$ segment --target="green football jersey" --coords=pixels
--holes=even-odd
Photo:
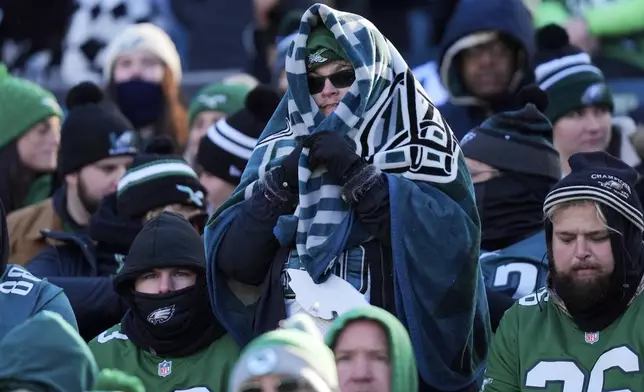
[[[603,331],[585,333],[578,329],[569,316],[557,306],[545,288],[534,294],[522,298],[506,312],[494,337],[488,360],[486,375],[481,391],[490,392],[514,392],[523,391],[556,392],[644,392],[644,331],[641,327],[644,303],[644,295],[637,296],[623,315]]]
[[[89,344],[100,369],[108,368],[121,370],[127,373],[140,378],[148,391],[169,392],[227,392],[229,376],[240,354],[240,348],[228,333],[213,343],[206,349],[187,357],[161,357],[136,347],[121,330],[121,325],[117,324],[92,340]]]

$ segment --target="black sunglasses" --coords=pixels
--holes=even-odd
[[[345,88],[351,86],[356,79],[355,74],[353,69],[346,69],[324,76],[316,76],[310,75],[307,77],[308,81],[308,86],[310,94],[316,94],[321,92],[324,88],[327,78],[335,88]]]

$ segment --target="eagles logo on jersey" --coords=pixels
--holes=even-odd
[[[163,307],[155,310],[150,313],[147,318],[148,322],[154,325],[164,323],[171,319],[174,313],[175,309],[175,305],[170,305],[172,306]]]

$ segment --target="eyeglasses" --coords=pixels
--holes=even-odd
[[[299,379],[281,379],[277,380],[272,389],[268,390],[271,392],[313,392],[314,390],[309,383],[303,380]],[[238,392],[267,392],[262,387],[260,381],[252,381],[241,386],[238,390]]]
[[[308,79],[308,86],[310,94],[316,94],[322,92],[324,88],[327,78],[335,88],[345,88],[351,86],[356,79],[355,74],[353,69],[346,69],[324,76],[315,76],[309,75],[307,79]]]

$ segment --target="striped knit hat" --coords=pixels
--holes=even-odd
[[[117,187],[117,207],[119,214],[134,218],[140,218],[148,212],[157,208],[172,204],[180,204],[192,206],[199,208],[204,208],[205,189],[201,185],[197,174],[182,158],[153,154],[143,154],[136,157],[131,167],[120,180]]]
[[[196,162],[207,172],[233,185],[239,184],[243,172],[257,142],[266,125],[280,101],[280,96],[275,90],[267,86],[259,85],[248,94],[245,101],[245,107],[227,118],[222,119],[208,129],[206,134],[201,140],[196,158]]]
[[[543,210],[546,215],[558,204],[571,201],[581,201],[586,200],[595,201],[616,211],[641,231],[644,231],[644,216],[639,198],[634,190],[634,185],[638,178],[637,172],[632,168],[622,161],[604,152],[592,152],[590,153],[578,153],[571,156],[568,161],[571,168],[571,173],[559,181],[545,198]]]
[[[611,92],[605,81],[603,74],[596,66],[592,64],[590,55],[571,45],[566,31],[560,26],[552,24],[544,27],[537,32],[537,39],[538,51],[535,57],[536,68],[535,75],[539,87],[548,93],[550,103],[545,113],[553,124],[561,117],[574,110],[589,106],[602,106],[607,107],[612,111],[614,106]]]

